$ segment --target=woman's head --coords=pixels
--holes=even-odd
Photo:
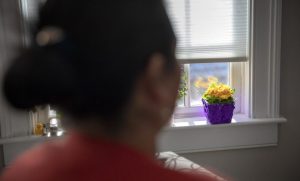
[[[160,95],[167,91],[169,95],[163,95],[161,100],[152,104],[161,105],[171,108],[175,102],[178,80],[174,55],[175,37],[161,0],[108,0],[104,1],[94,0],[87,1],[71,0],[48,0],[40,13],[39,21],[36,27],[31,47],[27,48],[12,64],[7,73],[4,80],[4,93],[11,104],[18,108],[29,109],[38,105],[51,104],[77,118],[100,117],[104,120],[113,120],[117,116],[125,114],[129,107],[139,104],[150,104],[141,99],[137,99],[138,95],[150,92],[148,96],[160,99]],[[164,89],[161,93],[152,88]]]

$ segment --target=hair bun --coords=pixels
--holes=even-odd
[[[59,100],[60,97],[64,97],[72,91],[74,77],[73,76],[71,68],[55,49],[48,47],[37,47],[24,51],[19,57],[14,60],[4,76],[3,85],[3,92],[8,101],[15,107],[21,109],[29,109],[38,105],[42,105],[50,103],[54,100]]]

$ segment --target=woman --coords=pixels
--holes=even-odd
[[[3,181],[18,180],[42,181],[53,180],[159,180],[188,181],[215,180],[205,175],[192,176],[165,169],[154,160],[156,137],[162,127],[166,125],[174,110],[179,80],[179,69],[174,57],[175,37],[162,2],[158,0],[113,0],[107,1],[91,0],[87,1],[71,0],[48,0],[40,13],[40,17],[31,47],[27,49],[14,61],[6,74],[4,81],[4,92],[7,99],[14,107],[26,110],[38,105],[51,104],[66,115],[72,118],[73,127],[68,135],[63,140],[46,143],[24,154],[7,169],[3,176]]]

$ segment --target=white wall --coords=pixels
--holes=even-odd
[[[6,66],[8,60],[15,56],[16,50],[22,43],[22,38],[21,34],[22,30],[20,18],[19,3],[18,5],[19,0],[0,0],[0,81],[2,80],[2,76]],[[3,98],[0,90],[0,118],[8,121],[12,119],[17,121],[13,126],[18,126],[22,124],[26,124],[24,120],[28,114],[26,113],[21,113],[10,108],[6,102]],[[5,135],[6,136],[23,136],[21,135],[29,129],[24,126],[25,131],[20,130],[20,133],[18,130],[15,134],[11,135],[8,134],[11,128],[9,125],[1,125],[1,129],[0,137]],[[0,147],[0,171],[3,166],[3,149],[1,144]],[[2,89],[1,82],[0,84],[0,89]],[[8,133],[6,131],[4,130],[8,130]]]
[[[281,84],[281,106],[280,111],[282,115],[288,119],[288,122],[281,125],[279,129],[279,144],[277,147],[273,147],[254,149],[235,150],[231,151],[211,152],[203,153],[183,154],[188,158],[202,165],[209,167],[214,168],[236,180],[247,181],[300,181],[300,94],[300,0],[283,0],[282,35]]]

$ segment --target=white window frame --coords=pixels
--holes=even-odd
[[[198,121],[203,124],[198,126],[167,128],[162,131],[158,139],[158,145],[159,151],[171,150],[178,153],[195,152],[234,149],[269,146],[274,146],[278,144],[278,124],[287,120],[279,115],[280,68],[281,22],[281,8],[282,0],[250,0],[251,8],[251,12],[250,20],[251,24],[249,61],[239,64],[243,81],[238,83],[241,87],[243,96],[241,98],[241,114],[234,115],[235,123],[222,125],[207,125],[201,117],[185,118],[185,121]],[[24,146],[24,142],[36,141],[37,138],[30,136],[30,121],[21,122],[19,117],[17,120],[10,116],[10,119],[0,119],[2,140],[0,140],[0,144],[3,144],[4,154],[4,158],[8,154],[9,158],[5,160],[6,164],[13,157],[8,150],[14,149],[18,150],[19,144]],[[2,110],[2,115],[12,115],[12,112]],[[28,115],[23,115],[24,120],[28,120]],[[0,31],[0,36],[6,37],[4,33]],[[16,132],[18,136],[24,136],[16,138]],[[3,137],[14,137],[4,139]]]
[[[286,122],[286,118],[280,117],[279,111],[280,101],[280,62],[281,40],[281,18],[282,0],[249,0],[250,10],[250,24],[249,41],[250,45],[249,52],[249,61],[238,64],[242,73],[236,72],[232,72],[235,76],[240,74],[241,79],[232,79],[232,81],[241,81],[232,84],[241,85],[242,96],[241,99],[241,113],[234,116],[235,123],[220,125],[208,125],[203,118],[199,117],[186,118],[182,118],[182,122],[188,122],[189,124],[200,123],[198,126],[174,127],[169,127],[164,130],[159,137],[158,146],[160,151],[166,151],[171,150],[180,153],[192,152],[211,151],[255,147],[274,146],[278,145],[278,123]]]

